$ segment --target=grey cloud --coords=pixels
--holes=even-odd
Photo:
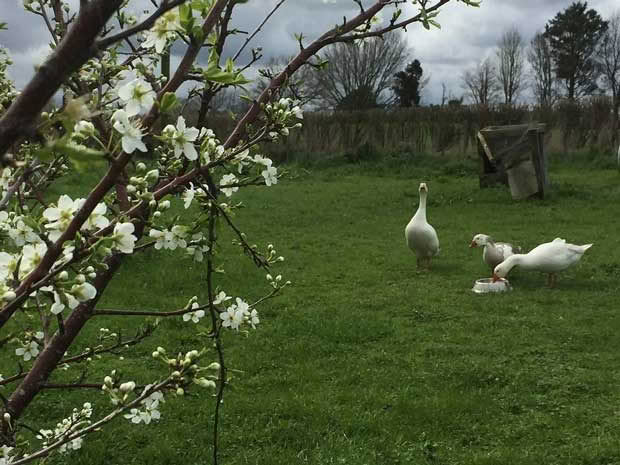
[[[439,31],[426,31],[418,24],[411,25],[405,33],[412,50],[411,59],[420,58],[425,73],[432,77],[423,97],[425,103],[437,102],[441,95],[441,82],[445,83],[457,95],[461,92],[460,77],[462,71],[487,56],[492,56],[497,42],[505,30],[514,25],[519,29],[526,42],[558,12],[571,4],[570,0],[484,0],[480,9],[472,8],[453,1],[443,7],[438,19],[443,28]],[[272,57],[294,54],[299,48],[293,34],[302,32],[309,42],[341,21],[343,16],[350,18],[359,12],[359,6],[352,0],[287,0],[248,46],[240,63],[248,62],[250,47],[263,47],[263,60],[257,66],[263,65]],[[0,45],[7,47],[16,61],[10,72],[18,87],[22,87],[32,73],[33,68],[44,56],[49,37],[43,22],[37,17],[24,11],[19,0],[0,0],[3,5],[0,21],[9,23],[9,31],[0,31]],[[279,0],[251,0],[237,7],[231,25],[250,34]],[[588,4],[606,18],[620,7],[617,0],[592,0]],[[230,39],[224,52],[224,57],[233,55],[247,37],[241,34]],[[128,7],[140,17],[145,8],[153,8],[149,0],[132,0]],[[173,47],[173,63],[183,51],[183,44]],[[364,7],[374,4],[374,0],[363,0]],[[201,53],[200,62],[205,63],[208,55]],[[416,13],[414,7],[409,4],[407,13]],[[382,15],[387,18],[392,14],[390,9]],[[69,0],[73,6],[79,0]]]

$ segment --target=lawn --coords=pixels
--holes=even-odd
[[[618,171],[555,163],[551,168],[552,194],[548,199],[513,202],[506,188],[479,189],[476,173],[467,163],[400,165],[370,164],[323,167],[292,167],[288,178],[272,188],[249,189],[238,196],[248,208],[238,211],[236,220],[251,242],[273,243],[286,260],[273,271],[294,282],[282,295],[260,307],[261,325],[248,335],[229,333],[224,340],[228,364],[235,372],[223,404],[221,430],[221,464],[537,464],[620,464],[620,316],[618,312],[620,257],[617,221],[620,187]],[[71,464],[210,464],[212,397],[190,397],[183,403],[171,397],[163,407],[161,423],[135,426],[121,419],[108,429],[86,439],[83,449],[71,455]],[[204,301],[203,270],[180,254],[148,251],[132,259],[115,280],[100,307],[171,310],[185,304],[187,296],[195,293]],[[468,247],[474,233],[486,233],[530,248],[559,236],[577,244],[595,243],[578,265],[560,274],[557,289],[546,289],[544,275],[515,270],[509,276],[515,290],[501,295],[476,295],[470,291],[475,278],[490,276],[479,251]],[[417,272],[414,256],[405,245],[403,229],[417,208],[419,181],[429,185],[428,221],[437,229],[442,249],[430,272]],[[191,324],[179,320],[163,322],[154,336],[113,364],[129,379],[140,381],[159,366],[155,361],[136,367],[131,361],[161,345],[173,352],[189,343],[198,348],[208,343],[185,329]],[[264,272],[256,270],[245,256],[233,255],[220,284],[227,293],[253,300],[268,290]],[[94,401],[96,413],[108,407],[104,396],[95,392],[77,392],[60,400],[50,390],[40,397],[25,422],[39,428],[54,426],[45,421],[52,414],[68,414],[73,407],[86,400]],[[130,334],[139,322],[97,316],[87,330],[92,336],[103,325]],[[86,379],[101,380],[106,373],[101,362],[91,364]],[[232,245],[224,245],[222,253],[237,253]],[[48,463],[63,463],[68,458],[55,458]]]

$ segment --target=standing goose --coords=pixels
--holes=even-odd
[[[493,269],[510,256],[516,253],[521,253],[521,247],[516,247],[509,243],[499,242],[495,242],[490,236],[483,234],[478,234],[473,237],[469,248],[478,247],[483,247],[483,261]]]
[[[495,267],[493,275],[493,282],[505,277],[514,266],[519,266],[527,270],[533,270],[548,273],[547,285],[552,288],[557,281],[557,277],[556,273],[565,269],[577,263],[583,255],[593,244],[579,245],[569,244],[564,240],[560,238],[556,238],[551,242],[541,244],[526,254],[514,254]]]
[[[426,183],[422,182],[419,186],[419,206],[415,214],[406,226],[405,233],[406,241],[409,248],[417,255],[417,264],[418,268],[425,266],[430,270],[431,258],[439,253],[439,242],[437,234],[434,228],[427,222],[426,213],[426,203],[428,191]]]

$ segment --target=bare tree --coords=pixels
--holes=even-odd
[[[617,143],[618,122],[620,107],[620,10],[617,10],[610,19],[608,27],[601,39],[597,52],[604,87],[611,92],[613,108],[613,144]]]
[[[531,68],[531,82],[535,98],[540,106],[549,107],[556,101],[558,96],[557,87],[557,81],[553,69],[553,61],[549,45],[548,40],[540,31],[531,39],[527,52],[527,59]]]
[[[496,71],[491,60],[488,57],[480,62],[473,68],[465,71],[462,76],[462,86],[469,94],[474,103],[480,105],[487,105],[493,102],[497,95],[497,78]]]
[[[389,104],[395,99],[389,91],[395,73],[404,67],[409,55],[407,46],[400,32],[389,32],[383,39],[371,38],[361,43],[337,43],[327,49],[322,58],[328,62],[328,66],[314,74],[314,85],[325,107],[338,108],[353,106],[357,108],[370,107]]]
[[[504,32],[498,46],[496,53],[498,61],[498,69],[497,78],[504,95],[504,103],[511,104],[515,102],[523,88],[524,62],[523,43],[522,36],[515,26]]]

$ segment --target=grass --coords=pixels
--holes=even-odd
[[[225,398],[221,428],[222,464],[563,464],[620,464],[619,315],[617,311],[620,271],[616,216],[620,187],[617,171],[552,164],[553,195],[547,199],[513,202],[505,188],[479,189],[476,175],[467,163],[399,163],[393,162],[292,168],[290,178],[269,189],[251,189],[238,195],[248,207],[235,218],[252,243],[272,243],[287,260],[273,271],[294,282],[282,296],[261,306],[261,326],[247,336],[230,332],[224,339],[229,367],[237,370]],[[170,398],[163,407],[161,424],[133,426],[122,420],[86,440],[83,449],[71,455],[71,464],[210,464],[212,398],[191,396],[182,403]],[[474,279],[488,275],[480,251],[467,248],[474,233],[488,233],[500,240],[515,241],[527,249],[560,235],[572,243],[595,243],[578,265],[560,274],[557,289],[546,289],[543,274],[514,271],[509,275],[515,291],[502,295],[479,296],[470,292]],[[183,305],[192,293],[204,299],[203,271],[179,254],[149,251],[130,260],[106,294],[101,307],[172,309]],[[417,272],[414,257],[404,244],[404,227],[417,207],[417,184],[424,179],[429,185],[428,219],[438,230],[442,251],[430,272]],[[127,379],[144,380],[159,367],[156,362],[132,363],[162,344],[172,353],[189,344],[198,347],[206,343],[179,320],[163,322],[156,335],[115,363]],[[53,391],[39,396],[25,422],[40,428],[85,400],[92,400],[98,410],[108,408],[103,395],[79,391],[59,399]],[[234,254],[220,285],[230,294],[255,299],[266,290],[263,272],[255,271],[247,258]],[[103,325],[130,334],[138,321],[99,318],[88,327],[82,345]],[[86,378],[100,380],[106,373],[102,363],[94,362]],[[235,252],[227,239],[222,252]],[[48,463],[63,463],[66,458],[55,458]]]

